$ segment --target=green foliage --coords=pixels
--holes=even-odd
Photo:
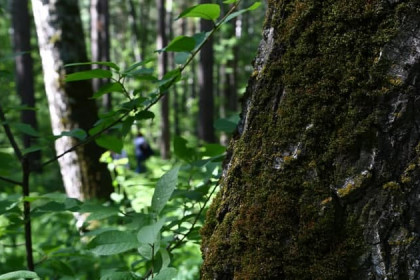
[[[17,271],[8,273],[1,275],[0,276],[0,280],[13,279],[27,278],[31,279],[38,278],[38,276],[35,272],[29,271],[25,271],[21,270],[23,271]]]
[[[194,6],[185,10],[185,11],[181,13],[177,19],[182,18],[188,17],[195,18],[200,18],[208,20],[216,20],[220,15],[221,10],[219,5],[217,4],[201,4]]]

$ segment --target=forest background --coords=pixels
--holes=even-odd
[[[193,4],[186,1],[153,1],[149,0],[105,1],[78,1],[83,34],[69,34],[73,39],[86,42],[86,49],[90,61],[113,61],[112,68],[123,88],[109,95],[112,90],[99,90],[105,84],[88,71],[73,80],[90,80],[96,93],[96,105],[102,121],[95,124],[97,129],[105,131],[110,119],[123,111],[119,105],[143,95],[149,97],[142,110],[135,112],[127,127],[116,127],[104,137],[95,139],[97,145],[108,151],[101,156],[111,175],[113,189],[107,202],[98,194],[66,197],[54,144],[57,139],[70,138],[83,141],[96,132],[84,131],[78,128],[53,134],[43,76],[43,71],[31,6],[27,1],[2,1],[0,3],[0,104],[5,116],[1,121],[6,133],[0,133],[0,275],[16,271],[13,277],[37,277],[25,270],[35,268],[36,275],[43,279],[142,279],[151,276],[178,279],[197,279],[201,261],[199,232],[211,196],[215,191],[226,144],[239,119],[240,99],[252,70],[251,63],[261,37],[261,28],[264,15],[264,5],[251,13],[241,13],[220,25],[205,47],[196,48],[206,37],[195,35],[195,43],[189,50],[188,42],[173,46],[173,51],[155,53],[177,36],[198,34],[216,27],[200,17],[174,19]],[[141,128],[156,154],[147,161],[148,173],[139,175],[133,171],[136,165],[132,140]],[[32,57],[34,104],[28,104],[19,90],[18,61],[25,57]],[[19,49],[17,37],[26,35],[16,30],[25,19],[25,9],[28,13],[30,32],[26,34],[31,49]],[[165,79],[164,74],[187,62],[187,55],[201,49],[200,57],[190,61],[185,71]],[[29,215],[32,228],[32,261],[28,260],[27,228]],[[220,19],[227,15],[235,1],[213,2],[221,8]],[[120,153],[123,149],[128,153],[128,159],[114,160],[110,152]],[[255,2],[247,0],[239,3],[237,9],[243,12]],[[31,191],[26,194],[21,179],[26,174]],[[16,141],[22,156],[10,143],[8,128]],[[22,158],[29,158],[32,167],[26,173]],[[164,98],[155,92],[156,85],[170,98]],[[90,213],[90,216],[76,219],[77,213]],[[25,207],[30,202],[32,207],[28,216]],[[162,90],[169,78],[170,89]],[[24,84],[32,83],[29,79],[25,79]]]

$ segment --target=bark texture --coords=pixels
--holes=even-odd
[[[88,131],[97,120],[97,108],[94,100],[90,98],[93,94],[91,83],[87,81],[64,83],[65,75],[70,73],[69,68],[64,68],[64,64],[88,61],[78,6],[78,1],[54,0],[47,1],[33,0],[32,3],[43,69],[45,88],[48,100],[53,132],[57,136],[63,131],[68,131],[78,128]],[[65,189],[68,195],[82,200],[92,198],[108,198],[113,189],[110,175],[105,164],[99,163],[99,159],[104,150],[92,142],[58,159]],[[62,137],[55,142],[55,146],[57,155],[61,154],[76,144],[77,140],[70,137]],[[82,69],[71,69],[73,71]]]
[[[34,80],[33,69],[33,60],[31,54],[31,46],[30,42],[31,34],[31,28],[30,26],[31,20],[28,9],[28,0],[16,0],[11,2],[13,35],[13,48],[15,53],[18,54],[16,58],[16,73],[15,75],[17,91],[19,95],[22,105],[35,108]],[[35,110],[23,110],[21,113],[21,122],[27,124],[37,130],[38,126]],[[41,171],[40,160],[41,162],[41,154],[39,150],[28,155],[29,164],[31,171]],[[37,142],[35,137],[25,134],[23,136],[23,143],[25,149],[36,145]]]
[[[420,279],[420,84],[420,1],[378,0],[268,1],[268,9],[262,40],[254,66],[255,70],[249,82],[243,106],[242,118],[235,139],[231,142],[222,180],[222,188],[208,212],[206,226],[202,229],[204,262],[201,279]]]

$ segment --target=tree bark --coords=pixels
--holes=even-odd
[[[420,1],[377,0],[365,1],[296,1],[269,1],[263,36],[244,100],[242,115],[237,134],[230,145],[221,182],[221,190],[208,211],[206,224],[202,231],[203,279],[420,279],[419,259],[420,251],[420,81]]]
[[[200,52],[200,60],[198,76],[199,88],[199,114],[198,135],[200,139],[213,144],[216,141],[213,124],[214,106],[213,68],[214,64],[213,39],[210,39],[203,47]],[[213,24],[211,21],[201,19],[200,24],[201,32],[206,32],[212,30]],[[200,3],[209,3],[212,1],[206,0],[201,0]]]
[[[63,0],[49,1],[33,0],[32,4],[38,39],[44,75],[44,80],[49,106],[52,128],[55,135],[77,128],[87,131],[92,128],[97,119],[97,108],[95,102],[90,98],[93,93],[91,83],[87,81],[64,83],[65,75],[70,73],[69,68],[63,68],[66,63],[87,61],[87,56],[79,10],[78,1],[67,1]],[[92,142],[79,148],[74,152],[69,153],[58,159],[64,184],[67,194],[71,197],[83,200],[93,198],[108,198],[113,189],[110,175],[105,164],[99,163],[99,159],[104,150]],[[75,145],[77,141],[70,137],[62,137],[55,142],[56,153],[61,154]]]
[[[110,61],[110,40],[109,21],[110,23],[109,14],[109,5],[108,0],[91,0],[90,7],[91,24],[90,28],[91,46],[91,51],[92,61]],[[102,104],[106,111],[110,111],[112,108],[112,101],[111,94],[109,93],[103,96]],[[107,79],[93,79],[92,82],[94,92],[98,91],[100,87],[107,83]],[[94,69],[99,66],[93,65]]]
[[[168,159],[170,156],[170,126],[169,117],[170,113],[169,106],[170,103],[168,93],[160,100],[161,124],[160,151],[162,159]],[[165,0],[156,0],[156,3],[158,11],[158,33],[157,48],[160,49],[164,47],[168,44],[168,40],[166,32],[167,12],[166,14]],[[158,59],[159,77],[162,78],[164,74],[168,72],[168,56],[167,52],[163,52],[159,55]]]
[[[17,91],[21,100],[21,104],[31,108],[35,108],[34,80],[33,67],[33,61],[31,53],[30,34],[30,23],[31,21],[28,9],[28,0],[17,0],[11,2],[12,12],[13,42],[13,47],[16,54],[15,75]],[[21,121],[24,123],[29,125],[36,130],[38,129],[38,125],[36,117],[36,111],[32,109],[21,111]],[[39,150],[28,155],[29,167],[31,171],[40,171],[41,169],[40,163],[41,159],[41,154]],[[36,145],[36,138],[26,134],[23,134],[23,141],[24,149]]]

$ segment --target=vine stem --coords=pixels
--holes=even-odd
[[[25,239],[26,257],[28,270],[34,271],[33,249],[32,244],[31,224],[30,209],[30,202],[25,199],[30,193],[30,185],[29,183],[30,171],[28,158],[23,154],[18,145],[15,138],[5,117],[3,109],[0,103],[0,120],[5,131],[7,137],[10,143],[13,148],[15,154],[21,164],[22,172],[22,182],[18,182],[13,180],[1,177],[2,180],[22,186],[23,202],[23,213],[24,229]]]

